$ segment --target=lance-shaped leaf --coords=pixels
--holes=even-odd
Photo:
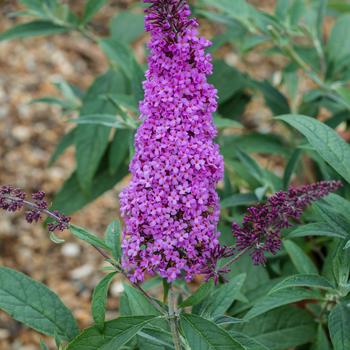
[[[155,316],[136,316],[132,317],[121,317],[115,320],[109,321],[105,323],[103,331],[101,331],[96,325],[85,330],[75,339],[69,344],[66,350],[115,350],[119,349],[130,340],[151,321],[155,319]]]
[[[0,308],[6,312],[16,320],[23,323],[29,327],[49,336],[57,336],[61,339],[69,341],[73,339],[78,333],[78,328],[75,320],[70,311],[62,302],[56,294],[44,285],[17,271],[4,267],[0,267]]]

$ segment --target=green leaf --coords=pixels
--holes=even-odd
[[[74,338],[79,332],[76,322],[71,312],[62,302],[56,294],[44,285],[32,279],[24,274],[5,267],[0,267],[0,308],[6,312],[16,320],[41,333],[51,336],[57,335],[64,340],[68,341]]]
[[[128,299],[129,305],[132,315],[160,315],[160,313],[149,301],[143,294],[134,288],[126,284],[124,286],[124,292]]]
[[[50,232],[49,239],[50,237],[50,240],[56,244],[61,244],[65,242],[65,240],[58,237],[54,232]]]
[[[258,199],[255,194],[251,193],[240,193],[242,194],[237,194],[224,198],[221,202],[221,207],[222,209],[227,208],[238,206],[243,206],[250,205],[255,203],[259,200]]]
[[[285,171],[283,177],[283,187],[286,191],[287,190],[289,185],[292,178],[292,176],[297,166],[300,159],[301,153],[302,155],[302,150],[300,149],[296,149],[292,154],[286,166]]]
[[[203,0],[207,4],[213,6],[222,11],[243,24],[250,29],[252,29],[252,20],[256,15],[256,11],[253,6],[249,4],[244,0],[237,0],[233,1],[229,0]]]
[[[310,342],[315,336],[316,325],[311,315],[305,310],[294,307],[282,307],[255,318],[245,323],[233,325],[230,326],[230,330],[232,329],[249,336],[264,345],[270,350],[279,350],[294,349],[301,345]]]
[[[42,350],[49,350],[48,346],[47,346],[43,340],[40,340],[40,346]]]
[[[103,331],[105,318],[106,306],[108,291],[110,284],[113,278],[116,274],[116,272],[112,272],[104,277],[99,283],[94,290],[92,298],[92,302],[91,305],[93,318],[98,328]]]
[[[321,289],[328,290],[333,290],[334,286],[324,277],[318,275],[308,274],[301,274],[289,276],[279,283],[272,288],[268,294],[276,292],[279,290],[285,289],[293,287],[305,287]]]
[[[289,124],[303,134],[321,157],[342,176],[350,183],[350,149],[348,144],[332,129],[316,119],[300,115],[285,115],[277,117],[277,119],[282,120]]]
[[[333,346],[334,346],[334,350],[346,350],[350,348],[350,305],[346,302],[342,302],[336,306],[331,312],[328,319],[329,330]]]
[[[79,227],[75,225],[71,224],[69,227],[70,230],[73,235],[78,238],[94,246],[101,248],[105,250],[109,250],[110,249],[108,245],[100,238],[95,235],[92,234],[83,228]]]
[[[213,287],[213,282],[211,279],[209,282],[205,283],[198,288],[195,293],[194,293],[180,304],[179,307],[185,307],[192,306],[198,304],[204,300],[208,295],[212,289]]]
[[[155,319],[155,316],[136,316],[132,317],[121,317],[115,320],[105,322],[104,328],[102,332],[96,325],[85,330],[75,339],[69,344],[66,350],[108,350],[112,349],[114,350],[121,349],[122,346],[128,342],[141,330],[150,322]]]
[[[332,257],[332,261],[333,273],[335,280],[337,283],[341,292],[344,290],[345,295],[350,291],[350,287],[348,283],[350,275],[350,263],[349,265],[350,257],[350,249],[344,249],[347,244],[345,240],[339,240],[334,243],[337,244],[336,248]]]
[[[230,330],[229,333],[231,336],[241,344],[244,346],[244,349],[249,350],[269,350],[266,346],[259,342],[255,339],[243,334],[233,330]]]
[[[94,177],[107,148],[109,142],[110,128],[105,126],[95,125],[79,125],[75,134],[76,155],[77,165],[77,174],[80,185],[82,189],[87,195],[94,190],[92,184]],[[99,96],[111,93],[125,92],[126,87],[126,82],[124,77],[121,72],[110,71],[98,77],[89,89],[84,97],[80,115],[97,114],[113,114],[117,111],[113,103],[102,98],[98,98]]]
[[[313,345],[312,350],[331,350],[327,335],[324,330],[322,325],[320,324],[318,327],[317,333],[317,337]]]
[[[118,220],[114,220],[108,227],[105,234],[105,239],[106,243],[112,252],[113,257],[118,261],[120,260],[122,255],[121,246],[121,228],[120,223]]]
[[[257,81],[251,82],[252,86],[260,90],[264,97],[265,101],[267,105],[273,113],[275,115],[285,114],[290,113],[290,109],[288,101],[286,97],[268,81],[262,81],[264,82]]]
[[[246,349],[238,342],[227,332],[210,321],[195,315],[185,314],[180,314],[180,323],[187,341],[192,349],[209,350],[225,350]]]
[[[325,222],[319,222],[315,223],[310,223],[305,225],[299,226],[294,230],[292,232],[288,233],[287,238],[305,237],[312,236],[320,236],[333,237],[344,238],[344,237],[343,233],[338,232],[334,227]]]
[[[142,14],[130,12],[131,11],[124,11],[114,17],[113,18],[110,23],[110,30],[112,38],[116,40],[124,43],[129,44],[133,42],[141,36],[144,32],[144,19]],[[125,30],[126,27],[129,30]]]
[[[332,62],[335,67],[340,66],[348,65],[350,56],[350,30],[349,26],[350,18],[350,14],[346,14],[338,18],[331,32],[327,45],[327,53],[331,62]]]
[[[219,116],[215,117],[214,116],[214,121],[215,125],[218,129],[233,128],[239,128],[239,129],[243,128],[242,124],[234,120],[226,118],[218,117]]]
[[[87,0],[84,10],[83,16],[81,22],[83,24],[85,24],[90,21],[93,16],[106,4],[108,0]]]
[[[305,300],[321,300],[321,295],[316,291],[309,290],[298,288],[291,288],[279,290],[268,295],[257,301],[257,302],[249,312],[245,315],[244,319],[249,320],[257,316],[281,306]]]
[[[132,131],[125,129],[117,130],[111,143],[111,146],[109,154],[109,170],[111,174],[116,173],[123,164],[124,161],[126,160],[129,153],[129,144],[131,141],[133,135]]]
[[[260,183],[263,183],[264,179],[264,174],[262,170],[256,161],[246,153],[241,150],[237,147],[236,152],[237,156],[240,161],[251,175]]]
[[[138,333],[138,345],[140,348],[140,350],[166,350],[170,349],[173,350],[174,348],[172,337],[171,333],[159,327],[155,327],[151,325],[150,326],[146,326],[143,330]]]
[[[101,39],[99,42],[100,47],[110,60],[114,64],[120,67],[124,72],[131,82],[133,92],[135,95],[136,100],[141,100],[143,97],[142,81],[144,80],[144,73],[142,69],[136,60],[132,50],[128,46],[123,43],[116,40],[109,38]]]
[[[234,277],[227,283],[221,286],[214,290],[211,296],[207,298],[203,304],[200,309],[200,314],[205,316],[214,317],[223,315],[237,298],[239,294],[244,282],[246,278],[246,274],[242,273]]]
[[[102,163],[98,171],[93,180],[90,193],[87,193],[81,189],[76,171],[73,173],[56,195],[52,205],[52,209],[56,209],[68,215],[82,208],[89,203],[94,200],[108,190],[112,188],[115,184],[123,179],[128,173],[128,169],[127,165],[122,166],[117,173],[111,175],[108,170],[108,166]]]
[[[56,105],[62,108],[64,112],[65,111],[73,111],[77,110],[78,106],[76,105],[71,104],[69,101],[55,97],[49,96],[30,100],[30,104],[38,103],[42,103],[52,105]]]
[[[106,126],[111,128],[122,129],[131,129],[136,128],[137,124],[131,125],[131,123],[122,119],[120,116],[111,115],[107,114],[93,114],[91,115],[87,115],[81,116],[78,118],[73,119],[69,119],[69,121],[80,125],[81,124],[86,124],[101,125]]]
[[[298,245],[293,242],[289,240],[284,240],[283,242],[284,248],[285,248],[298,272],[302,274],[318,274],[318,271],[315,265],[312,261]]]
[[[1,41],[37,36],[57,34],[68,32],[69,28],[56,24],[52,22],[43,20],[38,20],[34,21],[15,26],[5,32],[0,34],[0,41]]]
[[[75,134],[76,129],[75,128],[71,130],[66,134],[63,137],[60,141],[51,157],[49,161],[49,166],[53,165],[64,152],[67,148],[74,144]]]
[[[230,99],[236,93],[247,85],[244,77],[239,71],[232,67],[228,65],[222,60],[216,60],[213,64],[213,74],[209,77],[208,81],[215,86],[218,91],[219,99],[219,103],[222,104]]]
[[[337,211],[334,206],[330,205],[323,201],[323,202],[316,203],[312,206],[315,208],[315,211],[321,219],[325,221],[329,227],[331,227],[334,234],[340,237],[344,238],[348,236],[348,223],[341,212]]]

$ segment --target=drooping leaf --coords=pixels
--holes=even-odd
[[[290,257],[292,261],[299,273],[304,274],[318,274],[318,270],[313,262],[298,245],[293,242],[289,240],[284,240],[283,245]]]
[[[328,41],[327,48],[327,53],[331,62],[333,63],[334,67],[338,68],[338,69],[345,65],[350,64],[348,63],[350,56],[350,31],[349,27],[350,15],[346,14],[338,18],[332,30]]]
[[[330,290],[334,289],[334,286],[324,277],[314,274],[301,274],[289,276],[279,283],[272,288],[269,293],[270,294],[282,289],[287,289],[293,287],[306,287],[319,289]]]
[[[144,74],[143,70],[140,66],[136,60],[134,55],[131,49],[126,45],[122,42],[116,40],[112,38],[108,38],[99,40],[99,44],[101,48],[113,64],[119,66],[124,72],[129,79],[131,83],[133,92],[137,101],[143,100],[143,95],[142,82],[144,79]]]
[[[271,311],[252,319],[245,323],[233,325],[228,329],[232,329],[249,336],[266,346],[270,350],[283,350],[296,348],[298,346],[308,343],[314,339],[316,331],[316,325],[311,315],[305,310],[294,307],[284,307]]]
[[[328,321],[330,334],[333,346],[334,346],[334,350],[346,350],[350,348],[350,305],[346,302],[342,302],[333,308],[329,316]]]
[[[134,128],[136,127],[136,123],[132,126],[129,122],[122,119],[121,117],[113,115],[105,114],[90,114],[92,115],[87,115],[81,116],[78,118],[68,120],[79,125],[84,124],[100,125],[118,129],[129,129]]]
[[[230,329],[229,334],[234,337],[234,339],[238,341],[239,343],[243,345],[246,350],[268,350],[268,348],[264,345],[253,338],[233,330],[231,330]]]
[[[49,161],[49,166],[50,166],[55,163],[58,159],[64,152],[67,148],[74,144],[74,138],[75,130],[77,129],[73,129],[66,134],[65,134],[56,147],[56,148]]]
[[[180,323],[187,341],[192,349],[211,350],[243,350],[244,348],[241,344],[234,339],[230,334],[223,329],[218,326],[214,323],[203,318],[199,316],[188,314],[182,314],[180,317]]]
[[[110,131],[109,127],[98,125],[79,125],[75,134],[76,155],[77,165],[77,176],[80,186],[87,196],[91,194],[94,190],[93,186],[93,180],[108,146]],[[113,103],[98,97],[112,93],[123,93],[127,90],[125,78],[122,73],[111,70],[97,78],[89,89],[84,97],[82,107],[80,111],[80,115],[85,115],[97,113],[100,114],[113,114],[117,111]]]
[[[296,168],[299,161],[300,157],[302,153],[302,150],[298,149],[294,151],[289,159],[287,164],[285,170],[283,177],[283,186],[286,191],[288,188],[294,172]]]
[[[73,339],[78,333],[78,329],[77,324],[71,312],[62,302],[56,294],[44,285],[17,271],[4,267],[0,267],[0,308],[6,312],[16,320],[41,333],[51,336],[57,335],[60,338],[68,341]]]
[[[322,324],[318,325],[317,336],[315,340],[313,345],[312,350],[331,350],[330,344],[328,339],[327,335],[324,330]]]
[[[116,272],[112,272],[105,276],[99,283],[94,290],[92,300],[91,306],[93,318],[97,326],[102,330],[103,330],[105,318],[107,295],[108,297],[108,290],[111,282],[113,278],[116,274]]]
[[[116,40],[124,43],[129,44],[133,42],[141,36],[144,32],[144,20],[143,15],[138,13],[134,13],[130,11],[125,11],[118,14],[111,20],[110,25],[110,29],[112,38]],[[129,30],[125,30],[126,27]],[[129,24],[132,23],[132,25]]]
[[[115,350],[119,349],[130,340],[151,321],[155,319],[155,316],[136,316],[132,317],[121,317],[115,320],[105,322],[104,328],[102,332],[96,325],[85,330],[69,344],[66,350],[107,350],[111,349]]]
[[[225,63],[223,60],[215,60],[213,66],[213,75],[209,77],[209,82],[215,86],[218,90],[219,99],[219,103],[221,104],[229,100],[233,95],[246,86],[245,79],[239,71]]]
[[[257,301],[258,302],[248,312],[244,317],[247,321],[266,312],[285,305],[305,300],[318,300],[322,298],[320,293],[316,291],[298,288],[291,288],[279,290],[268,295]]]
[[[227,283],[217,288],[205,301],[201,306],[199,310],[200,314],[205,316],[214,318],[214,317],[223,315],[237,298],[239,294],[246,277],[246,274],[241,274],[234,277]]]
[[[131,130],[123,129],[119,129],[121,130],[117,130],[111,143],[109,155],[109,170],[111,174],[116,173],[123,164],[128,158],[130,140],[131,140],[133,134]]]
[[[85,229],[75,225],[71,224],[69,228],[72,234],[76,237],[92,245],[103,249],[107,250],[111,249],[109,247],[102,239],[95,235],[89,232]]]
[[[290,113],[290,109],[288,101],[286,97],[276,88],[272,84],[267,81],[259,82],[261,81],[255,81],[251,84],[259,90],[260,90],[264,97],[265,101],[267,105],[271,110],[274,115],[277,115]]]
[[[106,243],[112,252],[113,257],[118,261],[120,260],[122,255],[120,238],[121,240],[121,228],[120,223],[118,220],[114,220],[108,227],[105,234],[105,239]]]
[[[98,171],[93,180],[90,193],[87,193],[81,189],[76,172],[73,173],[56,195],[53,202],[52,209],[56,209],[68,215],[80,209],[110,189],[118,182],[122,180],[124,176],[128,173],[128,169],[127,165],[122,166],[117,173],[111,175],[108,170],[108,166],[102,163]]]
[[[106,4],[108,0],[87,0],[81,22],[83,23],[81,24],[85,24],[90,21],[93,16]]]
[[[206,283],[205,283],[197,289],[195,293],[194,293],[182,302],[179,306],[180,307],[185,307],[192,306],[198,304],[204,300],[208,295],[213,287],[213,283],[212,280],[211,280]]]
[[[143,294],[134,288],[126,284],[124,286],[124,292],[128,299],[129,306],[131,311],[132,315],[160,315],[160,313],[147,299]]]
[[[238,206],[246,205],[250,205],[255,203],[259,200],[258,199],[255,194],[251,193],[243,193],[239,194],[235,194],[231,196],[224,198],[221,202],[221,207],[222,209],[227,208]]]
[[[20,24],[11,28],[5,32],[0,34],[0,41],[11,40],[21,38],[56,34],[60,34],[69,31],[70,28],[56,24],[50,21],[42,20],[37,20],[31,22]]]
[[[287,234],[287,238],[315,236],[319,236],[334,237],[343,238],[344,236],[342,232],[338,232],[334,227],[325,222],[318,222],[316,223],[310,223],[305,225],[299,226],[294,230],[290,232]]]
[[[343,177],[350,183],[350,147],[335,131],[323,123],[315,119],[301,115],[285,115],[276,118],[282,120],[289,124],[303,134],[314,148],[317,153],[332,167]]]

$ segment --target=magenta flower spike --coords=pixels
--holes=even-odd
[[[143,0],[151,5],[146,9],[145,28],[152,36],[149,44],[150,54],[148,61],[149,66],[144,84],[145,97],[140,106],[142,124],[137,131],[135,141],[135,155],[130,165],[131,183],[120,195],[122,213],[125,223],[122,246],[123,250],[123,266],[128,272],[134,282],[142,281],[146,273],[151,274],[157,273],[170,282],[180,277],[191,280],[193,276],[206,270],[219,246],[217,226],[220,211],[216,185],[223,177],[223,159],[220,154],[218,145],[213,142],[217,132],[213,123],[212,114],[217,108],[217,90],[207,82],[207,76],[212,73],[211,56],[204,51],[211,43],[204,38],[198,36],[198,22],[190,16],[190,9],[184,0]]]
[[[250,250],[254,265],[263,264],[266,262],[266,253],[276,254],[279,250],[281,246],[281,229],[292,226],[291,220],[299,220],[302,215],[305,208],[313,202],[339,189],[342,185],[341,181],[322,181],[317,183],[297,187],[292,187],[287,191],[276,192],[263,204],[248,208],[248,214],[245,215],[241,226],[235,222],[232,225],[233,234],[236,238],[236,247],[238,251]]]

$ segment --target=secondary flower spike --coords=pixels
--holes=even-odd
[[[125,221],[122,246],[123,250],[123,266],[135,282],[143,280],[145,273],[153,274],[157,273],[170,281],[183,276],[189,280],[196,274],[206,271],[212,254],[218,247],[218,237],[217,224],[219,217],[219,199],[215,189],[218,182],[223,176],[223,159],[219,152],[219,147],[213,141],[217,131],[213,123],[212,114],[217,109],[217,90],[207,82],[207,76],[212,73],[211,56],[204,51],[211,44],[207,39],[198,36],[196,19],[190,18],[190,10],[185,1],[175,0],[144,0],[151,5],[146,9],[145,28],[151,33],[149,64],[144,85],[145,97],[140,105],[142,125],[138,129],[135,140],[135,155],[130,165],[132,176],[131,184],[121,193],[121,211]]]
[[[298,220],[307,206],[313,202],[339,189],[343,184],[339,181],[324,181],[295,188],[292,187],[287,191],[278,192],[268,198],[267,203],[248,208],[248,214],[245,215],[241,226],[234,222],[232,225],[233,233],[236,238],[236,248],[241,251],[247,249],[251,250],[251,254],[254,264],[264,264],[266,261],[265,253],[269,253],[276,254],[281,245],[281,229],[292,226],[289,220]]]

